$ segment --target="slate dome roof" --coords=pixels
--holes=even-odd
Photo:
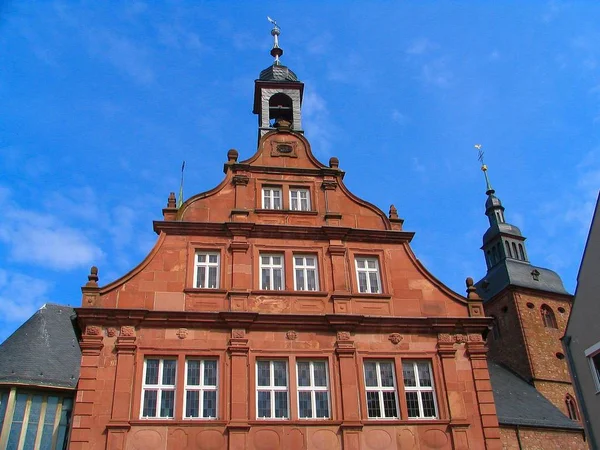
[[[296,75],[292,70],[285,66],[281,65],[276,65],[274,64],[260,72],[259,79],[261,81],[290,82],[298,82],[298,79]]]

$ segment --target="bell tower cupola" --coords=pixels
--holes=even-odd
[[[279,36],[281,31],[275,20],[267,18],[273,25],[271,32],[273,39],[273,47],[270,52],[274,59],[273,64],[262,71],[255,83],[254,105],[253,113],[258,115],[259,139],[268,132],[283,126],[297,132],[303,133],[302,127],[301,108],[304,84],[299,81],[295,73],[287,67],[281,64],[280,59],[284,52],[279,45]]]

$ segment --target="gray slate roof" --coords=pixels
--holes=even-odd
[[[78,381],[81,356],[78,340],[72,319],[76,316],[73,308],[54,304],[45,304],[18,329],[0,345],[0,383],[13,383],[40,386],[50,386],[74,389]]]
[[[484,300],[488,300],[493,297],[503,289],[510,285],[540,290],[547,292],[563,294],[569,294],[565,289],[562,281],[558,274],[551,270],[534,266],[527,262],[514,260],[507,258],[494,266],[488,272],[485,277],[476,283],[477,292]],[[540,273],[536,282],[531,272],[536,270]],[[487,288],[482,287],[487,282]]]
[[[298,82],[298,79],[296,75],[292,70],[285,66],[281,65],[272,65],[260,72],[259,79],[261,81],[267,81],[290,82]]]
[[[581,430],[582,426],[566,416],[537,390],[523,379],[509,370],[489,360],[489,369],[499,423],[505,425],[568,429]]]

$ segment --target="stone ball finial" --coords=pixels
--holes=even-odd
[[[390,205],[389,214],[389,218],[392,219],[398,219],[398,212],[396,208],[393,204]]]
[[[174,192],[170,192],[168,199],[167,206],[167,208],[175,208],[176,206],[176,199],[175,194]]]
[[[470,299],[480,299],[480,298],[476,291],[476,287],[474,285],[474,281],[472,277],[468,277],[466,278],[466,282],[467,290],[466,288],[467,294],[467,298]]]
[[[90,274],[88,276],[88,281],[85,286],[93,287],[97,287],[99,278],[98,275],[98,269],[96,266],[92,266],[90,270]]]
[[[231,163],[236,163],[239,155],[237,150],[235,149],[230,149],[227,153],[228,163],[233,164]]]
[[[339,166],[339,159],[336,157],[331,157],[329,160],[329,167],[332,168],[337,169]]]

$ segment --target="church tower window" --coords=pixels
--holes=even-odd
[[[541,306],[541,313],[544,325],[547,328],[558,328],[556,320],[554,313],[551,308],[547,305],[545,305],[545,304]]]

